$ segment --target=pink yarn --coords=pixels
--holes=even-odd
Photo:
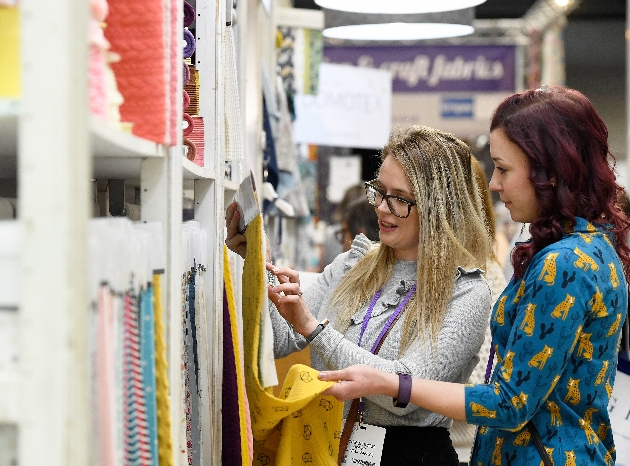
[[[171,19],[170,30],[170,61],[169,113],[168,117],[169,131],[169,144],[173,146],[177,144],[181,126],[178,116],[177,108],[180,104],[179,99],[177,82],[179,77],[179,64],[177,58],[180,45],[179,40],[181,27],[177,21],[177,14],[180,7],[179,0],[171,0],[170,5],[170,15]]]
[[[190,104],[190,97],[186,90],[183,90],[183,110],[186,110]]]
[[[183,115],[186,125],[183,130],[183,134],[184,136],[188,136],[193,132],[194,126],[193,118],[189,115],[185,113]]]

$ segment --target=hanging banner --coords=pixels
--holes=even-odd
[[[392,90],[391,75],[389,71],[321,63],[319,71],[319,86],[317,95],[308,95],[296,94],[295,99],[295,107],[296,119],[294,123],[294,135],[296,142],[340,147],[379,148],[385,144],[389,136],[392,119]]]
[[[324,62],[342,64],[368,68],[374,68],[390,71],[392,76],[392,89],[394,93],[403,92],[469,92],[474,91],[493,92],[500,91],[513,92],[515,88],[515,70],[516,46],[502,45],[468,46],[418,46],[324,47]]]

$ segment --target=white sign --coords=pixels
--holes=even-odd
[[[386,428],[364,424],[360,425],[357,421],[353,427],[341,465],[380,466],[383,448],[386,432]]]
[[[299,94],[295,96],[296,119],[294,123],[295,142],[339,147],[380,148],[387,142],[391,128],[392,94],[391,71],[322,63],[319,68],[318,96]]]

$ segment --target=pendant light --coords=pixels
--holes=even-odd
[[[474,7],[485,2],[487,0],[314,0],[316,4],[322,8],[341,11],[370,14],[403,14],[430,13],[457,10]]]
[[[474,17],[474,7],[457,10],[433,13],[411,14],[376,14],[358,13],[327,9],[324,9],[324,25],[323,36],[332,39],[367,41],[403,41],[445,38],[464,36],[475,32],[472,24]]]

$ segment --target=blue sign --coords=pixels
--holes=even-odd
[[[474,111],[473,104],[473,97],[467,98],[443,98],[441,105],[441,114],[442,118],[473,118]]]

